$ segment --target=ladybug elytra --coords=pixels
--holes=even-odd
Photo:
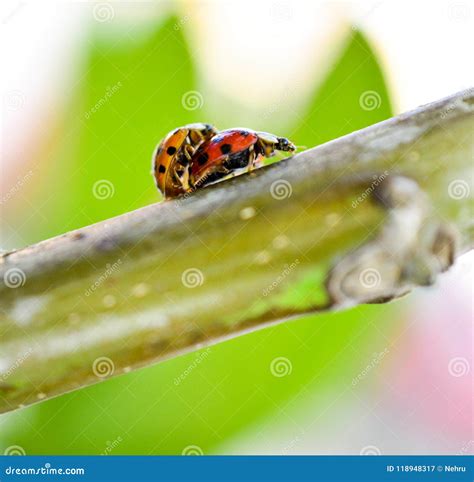
[[[297,149],[288,139],[263,132],[256,132],[248,129],[234,128],[220,132],[209,140],[202,143],[192,158],[189,183],[194,189],[205,186],[231,174],[235,174],[241,170],[248,172],[263,165],[263,159],[273,156],[276,151],[292,152]]]
[[[153,156],[154,174],[157,186],[165,198],[172,198],[197,189],[218,181],[227,176],[250,171],[263,165],[263,159],[273,156],[277,151],[288,152],[293,152],[297,149],[288,139],[264,132],[258,132],[244,128],[235,128],[218,132],[211,124],[188,124],[171,132],[159,143]]]
[[[176,129],[168,134],[158,145],[153,155],[153,168],[156,185],[165,198],[174,197],[189,190],[189,167],[193,156],[196,150],[199,146],[203,142],[213,137],[218,132],[213,126],[208,124],[197,123],[187,125]]]

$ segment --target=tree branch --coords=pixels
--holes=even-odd
[[[338,309],[358,303],[387,301],[419,285],[432,283],[436,274],[448,268],[456,255],[472,246],[469,200],[473,138],[473,89],[314,148],[253,173],[223,182],[180,199],[160,203],[0,256],[0,265],[0,412],[12,410],[178,354],[292,317],[322,309]]]

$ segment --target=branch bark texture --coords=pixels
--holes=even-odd
[[[12,410],[233,336],[318,309],[339,309],[355,303],[389,300],[419,285],[431,283],[438,273],[448,268],[456,254],[472,247],[471,197],[474,95],[472,89],[354,133],[243,176],[214,185],[186,197],[160,203],[0,256],[0,412]]]

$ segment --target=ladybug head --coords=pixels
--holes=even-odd
[[[292,142],[285,138],[279,136],[276,148],[278,150],[288,152],[292,152],[296,150],[295,146]]]
[[[204,123],[194,123],[188,124],[183,128],[190,130],[188,131],[194,135],[196,135],[207,139],[218,133],[216,128],[210,124]]]
[[[203,124],[202,133],[205,136],[213,135],[217,134],[218,131],[217,130],[213,125],[209,124]]]

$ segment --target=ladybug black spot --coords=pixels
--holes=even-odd
[[[231,150],[231,145],[229,144],[224,144],[220,146],[220,151],[221,149],[222,154],[228,154]]]
[[[159,167],[159,169],[158,169],[160,173],[162,173],[166,172],[166,170],[165,166],[161,164]]]
[[[169,147],[168,147],[166,152],[167,152],[168,156],[169,154],[170,156],[175,154],[176,152],[176,147],[172,146],[171,146]]]
[[[240,135],[244,136],[242,137],[246,137],[250,134],[248,133],[250,132],[243,130],[241,132],[240,130]]]
[[[208,159],[208,154],[206,153],[200,153],[197,158],[197,161],[200,166],[201,166],[207,163]]]

